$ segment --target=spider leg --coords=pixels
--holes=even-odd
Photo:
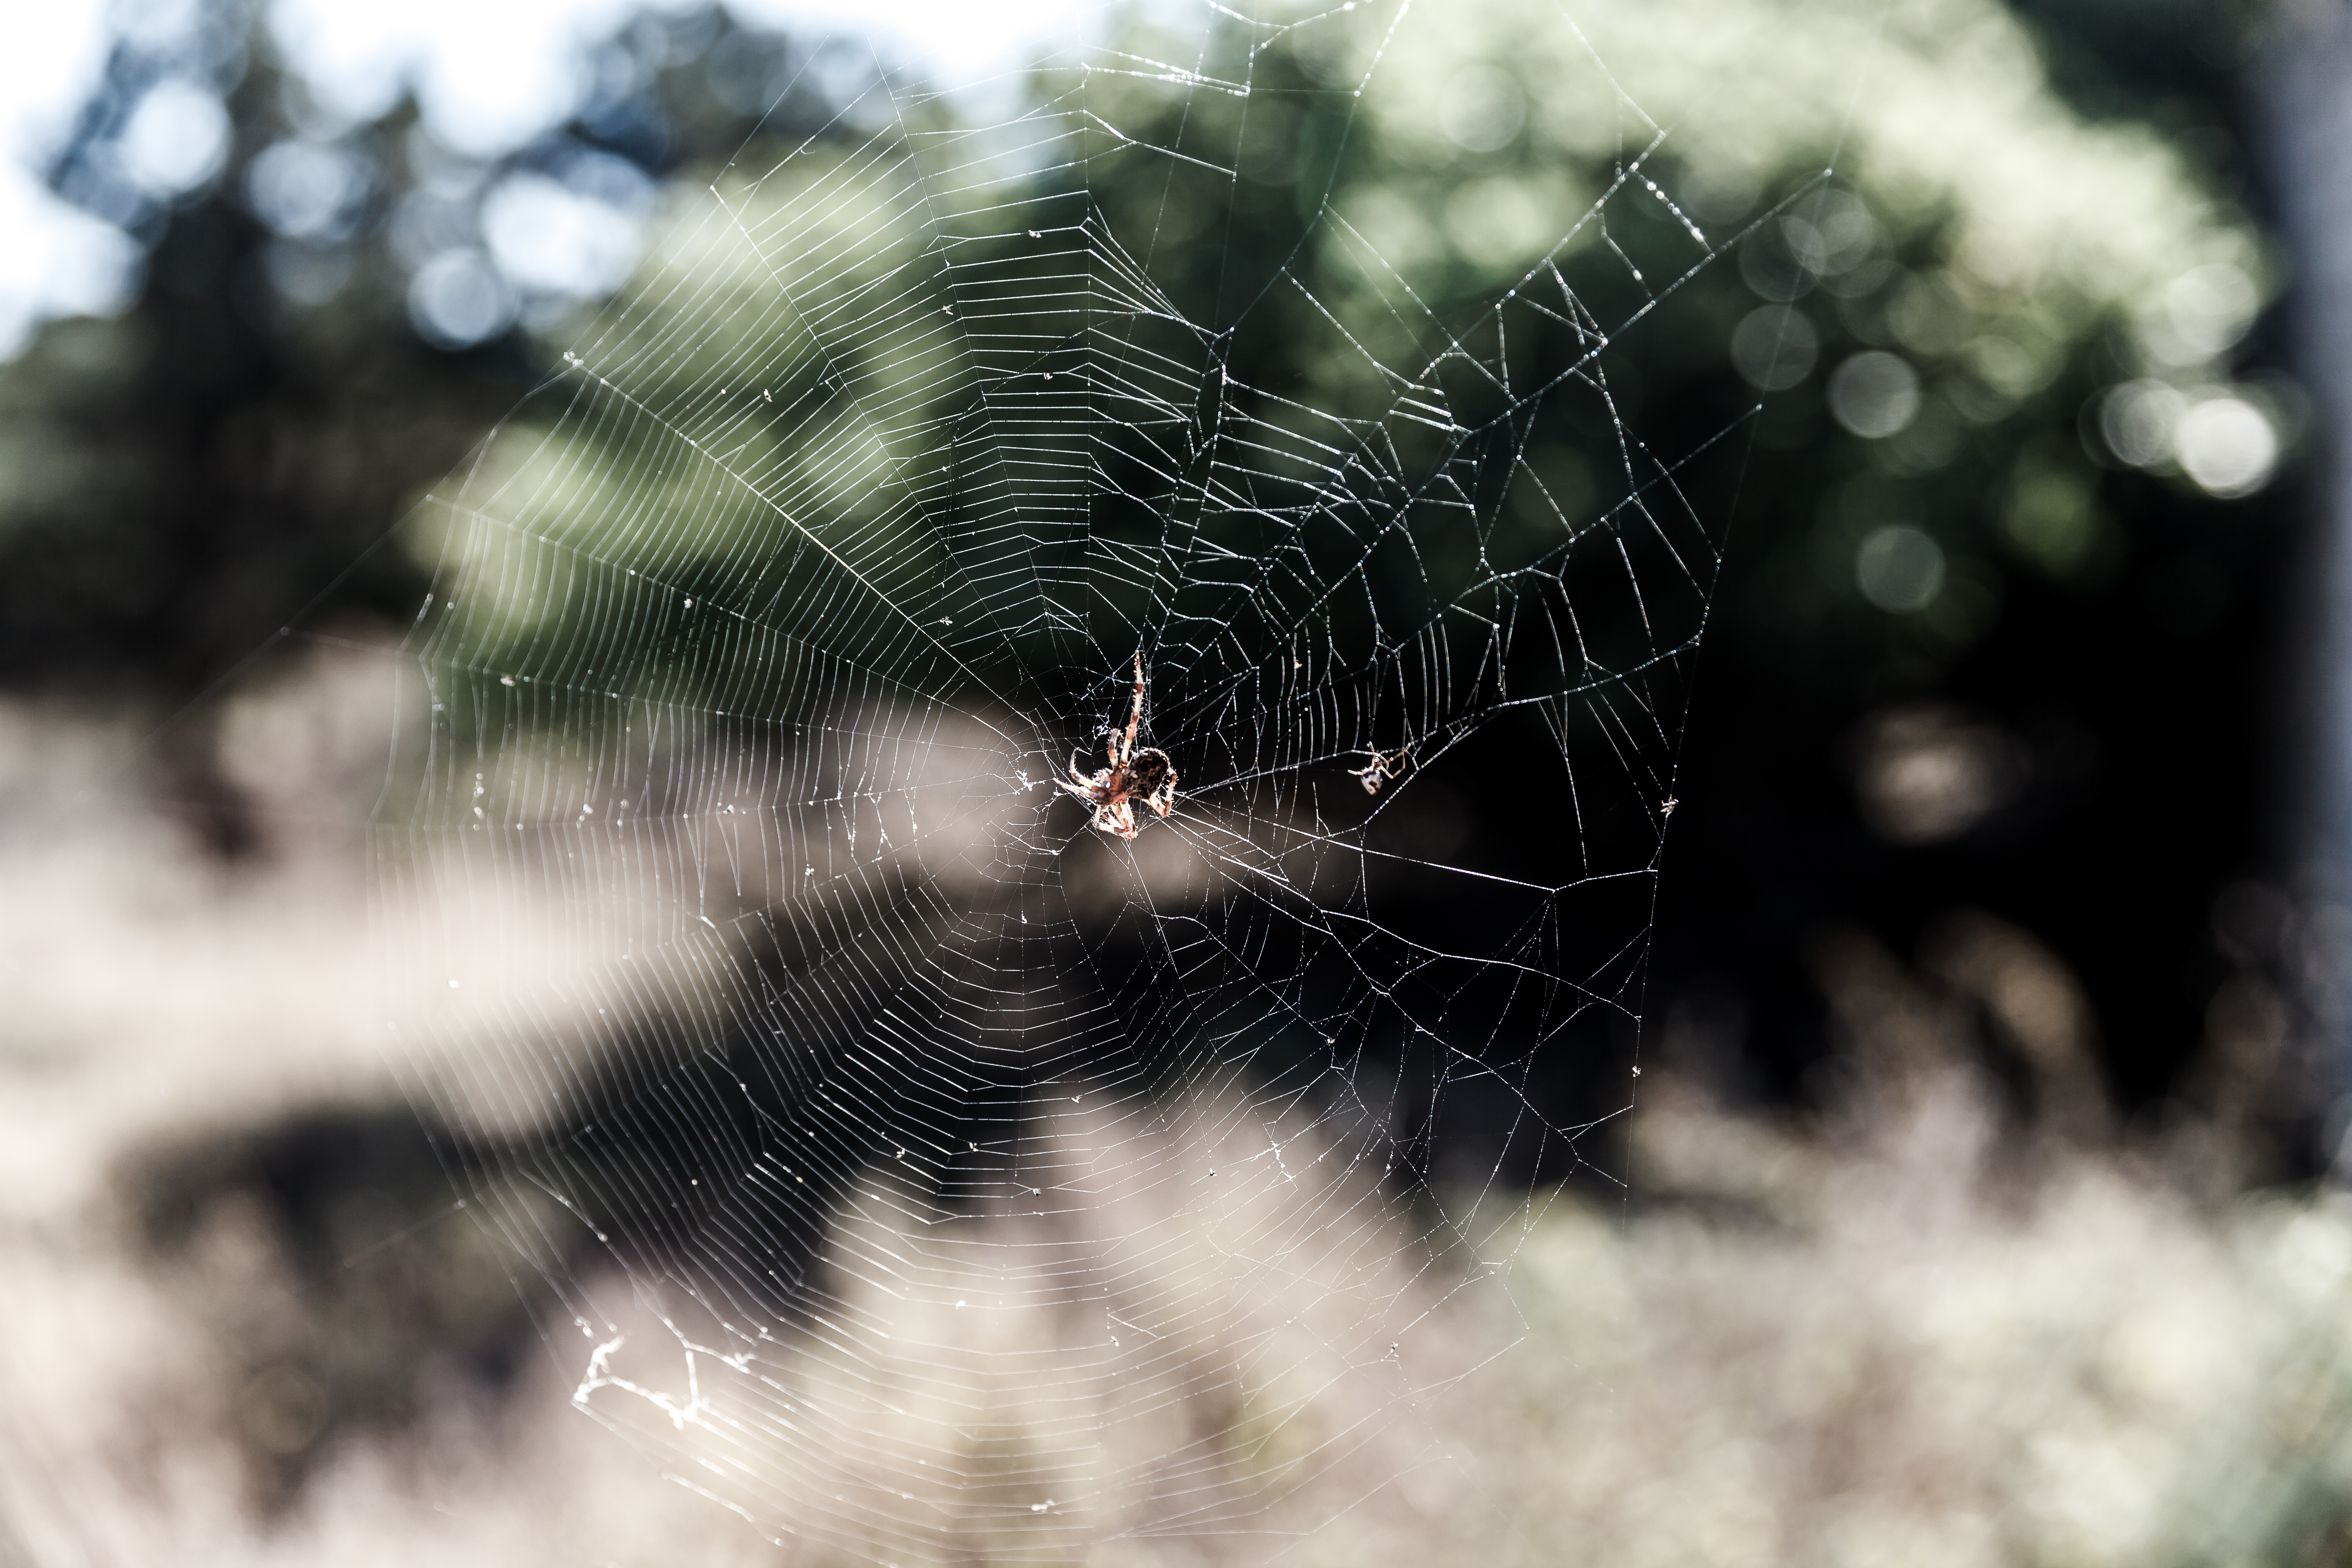
[[[1145,680],[1139,648],[1135,658],[1136,683],[1130,720],[1126,731],[1123,749],[1114,748],[1113,761],[1122,763],[1132,755],[1139,727],[1145,691]]]

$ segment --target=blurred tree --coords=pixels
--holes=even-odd
[[[119,37],[101,88],[51,174],[62,193],[128,227],[150,247],[142,288],[121,316],[57,322],[0,379],[6,437],[0,497],[0,681],[168,707],[211,682],[321,593],[350,614],[404,619],[424,589],[421,568],[408,551],[376,549],[395,520],[476,444],[537,375],[541,356],[526,331],[560,331],[569,310],[625,279],[648,180],[735,153],[805,56],[716,10],[633,20],[595,49],[596,83],[576,112],[512,151],[480,159],[449,151],[404,98],[379,120],[344,121],[284,67],[261,7],[201,6],[202,22],[162,36],[133,28]],[[194,71],[220,86],[234,130],[227,158],[191,192],[158,201],[121,173],[141,102]],[[830,113],[805,88],[767,118],[777,135],[814,132]],[[620,271],[583,279],[565,270],[601,238]]]
[[[1085,105],[1139,144],[1181,146],[1240,170],[1231,195],[1196,166],[1094,174],[1111,225],[1177,300],[1222,328],[1246,304],[1281,323],[1235,341],[1237,377],[1309,389],[1310,405],[1370,409],[1392,394],[1350,348],[1397,331],[1396,294],[1430,304],[1474,354],[1493,355],[1506,329],[1514,384],[1582,375],[1570,419],[1525,431],[1527,484],[1504,510],[1538,531],[1575,528],[1735,423],[1733,472],[1676,471],[1702,516],[1736,516],[1692,713],[1666,888],[1657,995],[1714,996],[1753,1084],[1788,1092],[1822,1052],[1822,1017],[1811,954],[1831,929],[1850,921],[1908,948],[1958,909],[1988,908],[2037,933],[2090,988],[2113,1089],[2133,1106],[2158,1094],[2200,1044],[2208,999],[2225,973],[2206,916],[2223,886],[2278,858],[2264,762],[2277,753],[2281,576],[2294,550],[2295,486],[2262,486],[2301,422],[2300,395],[2269,369],[2257,317],[2273,275],[2229,151],[2231,71],[2260,14],[2187,3],[2163,10],[2054,3],[2023,5],[2031,29],[1991,4],[1590,5],[1574,33],[1507,3],[1388,28],[1386,14],[1334,12],[1209,53],[1200,74],[1251,87],[1154,110],[1151,91],[1095,78]],[[1571,329],[1511,321],[1478,303],[1511,282],[1549,284],[1552,267],[1591,314]],[[1185,39],[1144,31],[1131,57],[1191,62]],[[1725,253],[1701,270],[1693,222]]]

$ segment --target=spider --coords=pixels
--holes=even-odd
[[[1362,753],[1370,756],[1370,761],[1365,767],[1348,770],[1359,779],[1368,795],[1377,795],[1384,783],[1401,775],[1410,759],[1414,743],[1409,742],[1390,754],[1375,751]]]
[[[1167,753],[1153,748],[1135,749],[1145,691],[1145,681],[1139,650],[1135,662],[1136,679],[1132,710],[1123,738],[1114,735],[1107,748],[1111,765],[1087,777],[1078,767],[1078,754],[1074,752],[1069,779],[1055,781],[1063,788],[1093,807],[1092,826],[1131,841],[1138,835],[1131,804],[1140,800],[1164,819],[1171,811],[1177,774]]]

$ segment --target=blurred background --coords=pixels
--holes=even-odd
[[[1671,324],[1622,335],[1608,366],[1618,416],[1668,450],[1731,427],[1741,460],[1706,501],[1729,521],[1678,762],[1644,994],[1641,1093],[1612,1152],[1622,1199],[1533,1201],[1512,1321],[1460,1321],[1463,1344],[1517,1344],[1506,1372],[1462,1384],[1462,1466],[1297,1551],[1343,1561],[2334,1562],[2352,1556],[2352,1219],[2336,1185],[2348,1099],[2352,615],[2330,451],[2352,339],[2352,14],[2332,0],[1895,0],[1889,5],[1569,6],[1670,132],[1652,175],[1696,222],[1746,237],[1689,281]],[[373,1034],[363,834],[385,764],[371,661],[418,611],[435,561],[395,525],[477,448],[720,170],[866,130],[843,113],[887,73],[944,121],[1005,119],[1051,88],[1031,64],[1084,44],[1153,59],[1177,8],[522,0],[352,6],[322,0],[59,0],[16,20],[0,77],[0,1562],[803,1562],[578,1419],[540,1347],[530,1280],[467,1213]],[[1477,0],[1448,23],[1458,49],[1383,62],[1345,159],[1277,116],[1225,212],[1167,232],[1169,286],[1214,317],[1230,279],[1279,266],[1310,228],[1297,189],[1316,157],[1383,228],[1370,239],[1467,300],[1516,275],[1625,154],[1548,130],[1551,78],[1509,0]],[[1323,31],[1273,32],[1255,69],[1311,89],[1363,72]],[[1301,352],[1250,378],[1344,391],[1345,373]],[[1571,510],[1601,484],[1570,444],[1545,476]]]

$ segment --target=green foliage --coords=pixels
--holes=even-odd
[[[1990,0],[1786,5],[1754,0],[1594,5],[1574,21],[1507,2],[1402,18],[1367,7],[1182,36],[1139,16],[1103,59],[1040,76],[1029,115],[990,137],[932,122],[893,147],[731,165],[713,210],[699,169],[684,174],[669,217],[693,235],[731,222],[748,245],[667,246],[638,278],[634,302],[583,339],[630,354],[631,393],[647,402],[704,382],[738,344],[698,332],[784,300],[805,318],[923,267],[942,302],[1009,255],[1001,214],[1059,215],[1074,267],[1105,267],[1078,244],[1104,244],[1153,309],[1200,334],[1255,417],[1315,448],[1380,428],[1410,473],[1433,474],[1464,443],[1507,481],[1458,500],[1486,516],[1475,553],[1413,564],[1441,602],[1479,578],[1541,562],[1672,475],[1705,532],[1719,540],[1738,463],[1685,474],[1693,453],[1757,445],[1751,503],[1775,559],[1758,613],[1874,643],[1886,620],[1856,589],[1853,551],[1875,526],[1922,528],[1950,558],[1947,590],[1892,634],[1916,657],[1947,660],[1993,629],[2011,573],[2085,582],[2131,546],[2075,426],[2083,402],[2121,374],[2152,369],[2185,387],[2226,384],[2226,363],[2164,342],[2167,290],[2197,267],[2267,277],[2257,238],[2153,132],[2136,125],[2085,125],[2049,92],[2027,35]],[[805,398],[820,374],[908,387],[923,374],[935,416],[957,395],[948,304],[919,337],[818,331],[793,384],[762,388],[797,414],[746,426],[739,466],[793,521],[741,516],[661,546],[713,563],[800,527],[892,556],[917,542],[869,514],[878,492],[827,489],[795,449],[838,441],[841,428]],[[1897,422],[1834,405],[1832,372],[1865,351],[1894,356],[1916,378],[1916,411]],[[839,161],[904,153],[919,191],[845,178]],[[641,477],[643,426],[581,468]],[[625,510],[565,490],[572,529],[610,530]],[[1734,361],[1781,342],[1761,404]],[[1005,322],[999,342],[1050,344],[1060,325]],[[501,437],[498,466],[539,440],[528,420]],[[629,528],[681,510],[637,493]],[[948,453],[887,450],[893,466],[934,466]],[[1712,562],[1687,563],[1703,595]]]

